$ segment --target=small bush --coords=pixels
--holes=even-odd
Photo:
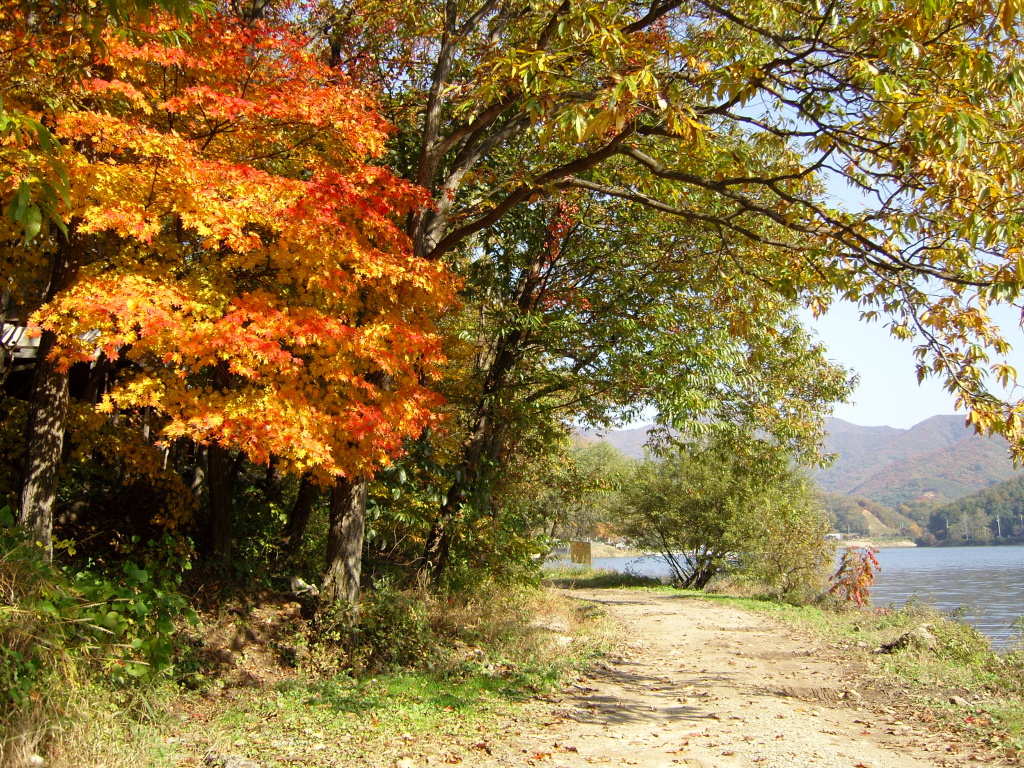
[[[193,616],[176,589],[188,560],[178,543],[168,539],[150,547],[143,567],[125,561],[120,575],[108,576],[85,569],[70,573],[40,559],[38,551],[15,529],[9,508],[0,510],[0,620],[0,764],[13,766],[24,764],[36,750],[60,751],[57,735],[66,740],[75,729],[67,724],[88,714],[78,697],[82,689],[96,684],[122,699],[136,695],[139,679],[167,669],[173,663],[175,620],[179,615]]]
[[[507,677],[539,673],[548,678],[591,652],[604,641],[592,631],[593,623],[585,607],[537,587],[484,584],[473,594],[436,594],[422,590],[400,589],[385,580],[362,598],[358,622],[353,626],[346,605],[316,618],[314,663],[327,673],[342,667],[358,674],[420,669],[445,677],[459,678],[476,675]],[[575,636],[587,625],[586,639],[580,641]]]
[[[876,573],[882,569],[876,557],[878,550],[873,547],[850,547],[845,550],[839,567],[830,580],[831,585],[830,594],[843,601],[860,606],[866,605],[870,600],[870,589],[875,580]]]

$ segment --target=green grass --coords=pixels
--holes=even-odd
[[[209,748],[221,754],[240,754],[271,768],[299,763],[313,768],[340,765],[393,765],[400,757],[414,757],[418,761],[425,756],[451,753],[468,758],[483,729],[494,730],[503,719],[522,712],[524,698],[550,688],[544,675],[538,675],[532,688],[520,678],[514,680],[477,676],[454,680],[408,671],[362,680],[342,675],[318,682],[299,678],[280,683],[271,691],[249,691],[232,701],[211,708],[196,700],[197,710],[211,713],[211,719],[197,718],[196,722],[177,729],[178,747],[175,754],[162,755],[165,760],[202,756]]]
[[[545,568],[544,583],[550,586],[567,589],[647,587],[657,587],[663,583],[657,578],[619,572],[609,569],[596,569],[590,566],[568,565],[561,565]]]
[[[343,673],[319,680],[298,674],[267,689],[233,690],[234,699],[211,702],[194,692],[179,700],[178,709],[195,714],[184,723],[166,722],[161,725],[163,738],[176,738],[176,747],[171,753],[162,748],[153,752],[152,766],[201,757],[210,749],[219,754],[239,754],[271,768],[297,764],[309,766],[368,765],[394,765],[401,757],[411,757],[420,765],[429,755],[442,760],[453,755],[470,763],[484,732],[495,732],[514,717],[527,717],[535,696],[554,690],[566,674],[587,665],[600,644],[584,640],[547,659],[528,653],[519,658],[500,661],[473,661],[439,671],[403,670],[360,679]]]

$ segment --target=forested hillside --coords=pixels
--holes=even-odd
[[[1005,440],[999,437],[985,438],[964,427],[964,418],[954,415],[934,416],[907,430],[884,426],[864,427],[834,418],[827,419],[826,451],[838,455],[833,466],[812,472],[823,492],[822,503],[838,530],[862,535],[897,534],[918,537],[932,526],[932,514],[936,507],[1014,477],[1016,473]],[[642,458],[649,427],[580,433],[582,439],[589,441],[602,439],[628,457]]]
[[[818,482],[826,492],[861,497],[893,507],[923,498],[952,500],[1012,477],[1015,473],[1006,441],[1000,437],[986,438],[965,427],[963,416],[943,415],[930,418],[909,429],[900,430],[889,427],[862,427],[834,418],[828,420],[825,450],[838,455],[833,465],[817,473]]]
[[[576,433],[577,438],[585,443],[598,442],[605,442],[614,448],[625,457],[635,459],[642,459],[644,456],[651,428],[646,426],[626,429],[597,431],[589,430],[583,430]]]
[[[1000,437],[984,437],[965,427],[963,416],[941,415],[932,417],[909,429],[858,426],[836,418],[826,419],[825,451],[837,456],[831,467],[813,472],[818,484],[825,493],[861,498],[893,508],[921,499],[937,501],[952,500],[1012,477],[1015,471],[1006,441]],[[640,428],[582,433],[585,439],[603,439],[628,457],[641,459],[650,428]]]
[[[928,523],[928,531],[938,541],[953,543],[985,543],[994,539],[1024,538],[1024,476],[1018,476],[933,510]]]

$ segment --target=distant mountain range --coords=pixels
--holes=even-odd
[[[644,448],[648,438],[649,427],[643,427],[620,430],[597,431],[583,430],[576,433],[577,437],[586,442],[601,440],[605,441],[624,455],[630,458],[639,459],[644,459]]]
[[[825,442],[826,452],[837,454],[837,460],[827,469],[815,472],[819,485],[828,493],[859,497],[894,507],[901,503],[924,499],[941,502],[954,500],[1016,476],[1005,440],[999,437],[988,438],[980,436],[965,427],[963,416],[941,415],[932,417],[908,429],[858,426],[836,418],[828,419],[828,437]],[[603,439],[628,457],[642,458],[648,430],[642,427],[603,433]],[[589,440],[597,436],[588,433]]]
[[[1010,478],[1016,475],[1005,439],[999,437],[985,438],[966,428],[962,415],[933,416],[906,430],[889,427],[867,427],[854,425],[839,419],[829,419],[826,450],[839,456],[832,466],[817,473],[818,482],[826,492],[860,497],[891,506],[924,498],[942,501],[954,500]]]

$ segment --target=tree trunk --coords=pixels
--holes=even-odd
[[[451,485],[428,534],[420,564],[420,571],[427,574],[433,583],[438,583],[448,563],[455,519],[468,498],[472,495],[479,479],[484,458],[496,452],[498,438],[492,417],[494,396],[504,386],[504,374],[511,369],[511,365],[497,378],[490,376],[476,410],[471,434],[464,444],[462,460],[457,478]]]
[[[191,479],[190,480],[190,489],[197,502],[200,501],[206,485],[205,481],[207,473],[207,459],[208,455],[206,446],[189,441],[194,457],[194,465]]]
[[[14,366],[14,346],[7,347],[9,339],[0,337],[0,388],[1,390]],[[0,325],[7,323],[10,307],[10,292],[3,288],[0,292]],[[18,339],[18,330],[12,327],[8,332],[15,335],[9,340]]]
[[[277,455],[272,455],[268,463],[264,480],[264,490],[268,501],[274,504],[281,504],[283,492],[283,487],[285,476],[280,467],[280,459]]]
[[[19,524],[26,528],[41,546],[44,558],[52,559],[52,534],[53,512],[63,452],[68,413],[68,376],[66,371],[60,371],[50,356],[56,345],[56,334],[45,330],[40,340],[29,403],[25,453],[20,486],[19,507]],[[66,242],[62,240],[51,266],[51,277],[44,300],[44,305],[74,283],[84,256],[84,243],[77,231],[76,221],[71,222]]]
[[[485,458],[494,458],[499,449],[501,436],[499,427],[494,424],[495,404],[504,394],[510,375],[521,361],[524,347],[531,340],[530,331],[518,328],[501,336],[497,341],[494,357],[486,371],[470,428],[470,433],[464,444],[461,471],[451,486],[428,535],[419,565],[420,572],[427,574],[435,585],[441,578],[449,560],[455,518],[468,498],[476,491]],[[542,272],[548,252],[540,250],[524,275],[517,291],[516,307],[524,315],[534,310],[543,288]],[[554,261],[549,259],[548,264],[553,265]]]
[[[290,557],[295,557],[301,548],[310,516],[319,495],[318,487],[309,474],[303,474],[298,492],[283,533],[284,551]]]
[[[232,492],[235,476],[233,464],[228,450],[216,443],[211,443],[207,448],[207,459],[209,502],[209,513],[206,527],[204,548],[208,558],[214,565],[225,566],[230,565],[232,553],[232,534],[233,512]]]
[[[34,541],[41,544],[44,558],[48,560],[52,558],[52,520],[68,414],[68,378],[66,372],[59,371],[49,355],[56,343],[55,334],[46,330],[41,337],[29,409],[27,447],[20,498],[20,524],[30,532]]]
[[[322,597],[329,602],[347,602],[355,615],[358,609],[365,516],[368,482],[367,478],[358,478],[354,481],[339,477],[333,486],[330,507],[330,525],[327,546],[327,568],[321,591]]]
[[[472,433],[464,445],[463,458],[457,478],[451,485],[428,534],[419,570],[428,574],[432,583],[438,584],[448,564],[456,517],[467,500],[475,493],[485,458],[492,458],[497,452],[499,438],[492,419],[491,398],[485,397],[478,408]]]

